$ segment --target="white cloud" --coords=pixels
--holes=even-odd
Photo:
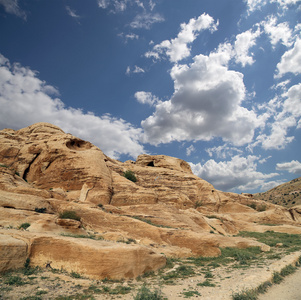
[[[255,11],[256,10],[260,9],[267,4],[267,0],[244,0],[244,2],[246,2],[248,7],[248,11],[251,12]]]
[[[125,10],[126,10],[127,6],[128,0],[97,0],[98,6],[103,9],[107,9],[108,7],[113,6],[112,12],[121,12]]]
[[[294,127],[298,128],[298,120],[301,116],[301,84],[291,86],[288,91],[284,93],[280,96],[272,100],[268,103],[267,108],[271,117],[273,117],[273,122],[269,124],[271,130],[270,134],[263,134],[258,136],[257,139],[262,145],[264,149],[283,149],[290,143],[294,140],[294,136],[287,136],[290,128]]]
[[[75,19],[78,23],[79,21],[80,17],[81,18],[80,16],[76,14],[76,11],[72,9],[68,6],[66,6],[66,8],[68,15]]]
[[[132,40],[137,39],[138,40],[139,39],[139,35],[131,33],[132,34],[126,34],[125,36],[126,40]]]
[[[142,68],[135,65],[134,68],[133,73],[145,73],[144,69],[142,69]]]
[[[115,118],[107,114],[99,117],[91,113],[85,113],[81,110],[70,107],[67,108],[60,99],[51,97],[50,93],[56,92],[56,89],[48,85],[37,77],[37,73],[18,64],[10,65],[9,61],[0,54],[0,128],[9,128],[18,129],[32,124],[38,122],[49,122],[61,127],[64,131],[69,132],[96,145],[109,156],[117,158],[122,154],[127,154],[135,157],[145,151],[139,142],[141,130],[134,127],[122,119]]]
[[[287,47],[290,47],[292,44],[292,31],[289,27],[289,23],[285,22],[277,24],[277,18],[274,16],[270,16],[267,21],[262,22],[265,32],[269,35],[273,48],[275,48],[276,44],[281,41],[281,43]]]
[[[138,14],[130,24],[130,28],[131,27],[135,29],[143,28],[146,29],[150,29],[153,24],[163,22],[164,20],[163,16],[162,16],[158,13],[153,14],[144,12],[145,13],[139,14]]]
[[[108,6],[110,2],[109,0],[97,0],[98,6],[101,8],[106,9]]]
[[[193,172],[198,176],[213,184],[215,188],[225,191],[236,190],[246,191],[256,189],[260,187],[264,188],[269,179],[279,175],[278,173],[265,174],[257,171],[257,164],[261,157],[251,155],[244,157],[237,155],[228,161],[224,161],[216,162],[215,160],[211,159],[202,165],[201,163],[196,164],[190,163]]]
[[[189,56],[190,56],[190,48],[187,46],[190,44],[196,39],[199,33],[204,30],[209,30],[212,32],[216,30],[218,23],[215,24],[213,18],[207,14],[204,13],[197,18],[190,19],[188,23],[184,23],[180,25],[181,30],[176,38],[169,40],[162,41],[161,43],[154,46],[152,51],[147,52],[144,56],[149,57],[159,58],[161,54],[166,54],[171,62],[177,62]]]
[[[252,55],[249,54],[249,50],[254,46],[256,45],[256,40],[260,35],[261,33],[259,27],[256,31],[252,31],[252,29],[249,30],[237,35],[236,40],[234,46],[234,56],[237,63],[241,63],[241,64],[244,68],[247,64],[251,65],[254,61]]]
[[[191,145],[187,148],[186,149],[186,155],[189,156],[194,152],[196,151],[195,147],[192,145]]]
[[[265,0],[244,0],[245,3],[246,1],[248,8],[248,12],[250,13],[255,11],[256,10],[261,10],[262,7],[269,3],[269,1]],[[301,1],[301,0],[270,0],[270,3],[276,3],[284,10],[288,9],[289,6],[296,4]]]
[[[135,65],[132,71],[129,65],[126,70],[126,75],[130,75],[132,73],[136,73],[134,74],[141,73],[145,73],[145,70],[140,67],[139,67]]]
[[[216,154],[217,158],[227,159],[225,158],[230,157],[234,156],[234,153],[238,154],[237,153],[241,154],[244,152],[236,147],[230,146],[226,143],[224,145],[212,147],[213,148],[207,148],[206,151],[208,153],[209,157],[213,157],[214,154],[215,156]]]
[[[277,163],[276,168],[278,170],[287,171],[294,174],[301,174],[301,163],[299,161],[293,160],[291,162],[279,163]]]
[[[278,75],[277,73],[276,77],[281,77],[285,74],[288,73],[292,73],[296,75],[301,73],[301,39],[299,38],[298,38],[295,43],[293,48],[284,53],[282,57],[281,56],[281,60],[277,65]]]
[[[173,141],[178,141],[201,140],[208,141],[215,137],[221,137],[225,141],[230,141],[236,145],[242,145],[251,141],[253,137],[255,128],[262,125],[260,119],[258,119],[254,111],[250,111],[240,105],[245,97],[245,88],[242,74],[228,69],[227,64],[230,58],[228,46],[224,44],[216,52],[212,52],[209,56],[199,55],[193,58],[194,62],[188,65],[175,65],[171,70],[171,76],[174,81],[174,93],[169,101],[157,103],[156,110],[153,115],[141,122],[145,132],[144,140],[152,144],[167,143]]]
[[[0,0],[0,5],[2,5],[7,13],[13,14],[25,20],[26,20],[27,16],[25,12],[19,7],[18,0]]]
[[[142,104],[150,104],[148,105],[152,106],[160,101],[156,96],[152,95],[153,94],[149,92],[139,91],[134,94],[136,95],[134,95],[138,102]]]

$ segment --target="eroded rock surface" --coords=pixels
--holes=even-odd
[[[209,183],[193,174],[188,163],[179,159],[162,155],[140,155],[136,161],[121,162],[108,157],[97,147],[70,134],[64,133],[59,127],[46,123],[38,123],[17,131],[9,129],[0,131],[0,224],[1,232],[0,271],[21,267],[28,256],[33,265],[45,266],[50,260],[53,267],[60,268],[81,273],[94,278],[134,278],[148,271],[156,270],[165,264],[166,256],[219,256],[223,247],[235,247],[244,248],[256,245],[264,251],[269,251],[269,246],[250,239],[235,237],[240,231],[254,231],[263,232],[272,229],[268,225],[273,224],[273,231],[293,233],[301,233],[301,210],[299,206],[288,209],[243,195],[218,191]],[[138,179],[135,183],[127,179],[122,175],[130,169]],[[62,218],[62,213],[68,211],[76,212],[77,220]],[[12,254],[15,250],[19,253],[14,259]],[[28,223],[25,230],[23,223]]]

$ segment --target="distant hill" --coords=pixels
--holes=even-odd
[[[299,177],[288,182],[280,185],[268,191],[261,193],[254,194],[254,198],[267,201],[271,203],[281,205],[289,208],[297,205],[301,205],[301,177]]]

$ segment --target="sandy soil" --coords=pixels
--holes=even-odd
[[[259,297],[258,300],[272,300],[270,299],[277,300],[300,300],[301,298],[301,268],[299,268],[296,272],[286,277],[283,282],[278,285],[275,285],[270,288],[267,293],[264,294]]]
[[[248,289],[256,288],[262,283],[271,279],[274,272],[278,272],[284,267],[297,261],[301,255],[301,252],[296,252],[279,260],[268,260],[260,261],[252,266],[242,267],[244,266],[236,267],[229,265],[211,268],[212,278],[204,278],[209,268],[200,267],[195,270],[197,274],[192,277],[176,279],[169,285],[163,282],[161,276],[153,276],[125,282],[106,282],[73,277],[66,273],[58,273],[51,270],[41,270],[35,274],[25,276],[21,273],[16,272],[0,277],[0,299],[24,300],[29,299],[39,300],[54,299],[94,299],[98,300],[103,299],[116,299],[133,300],[141,286],[145,283],[150,290],[156,289],[160,289],[165,297],[170,300],[174,300],[188,298],[193,299],[216,300],[231,300],[233,294]],[[276,290],[275,294],[280,297],[272,296],[267,296],[267,298],[260,298],[260,300],[271,299],[275,300],[280,299],[292,300],[296,299],[300,300],[301,276],[301,267],[296,274],[288,277],[284,284],[271,288],[271,293],[278,288],[283,289],[282,292]],[[13,276],[17,276],[22,277],[23,285],[19,286],[15,284],[11,285],[7,284],[7,280]],[[111,294],[121,287],[129,290],[127,294]],[[74,297],[66,298],[75,294],[84,295],[92,294],[92,297]],[[215,286],[210,287],[206,286],[199,286],[207,280]],[[107,288],[108,294],[103,294],[103,288]],[[292,293],[296,291],[299,298]],[[288,286],[289,291],[285,291],[286,286]]]

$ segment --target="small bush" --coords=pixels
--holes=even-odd
[[[208,280],[203,281],[205,282],[199,283],[198,282],[197,286],[202,286],[211,287],[215,287],[216,285],[212,283],[207,279]]]
[[[24,229],[25,230],[29,227],[30,227],[31,224],[29,223],[22,223],[19,227],[19,229]]]
[[[260,212],[266,211],[267,207],[266,205],[262,204],[263,205],[258,206],[257,211]]]
[[[41,213],[45,213],[47,209],[45,208],[35,208],[35,212]]]
[[[124,171],[124,177],[133,182],[137,182],[137,179],[133,171],[129,170],[128,169],[125,173]]]
[[[202,200],[200,200],[196,202],[195,205],[195,209],[197,209],[197,208],[202,206],[203,204]]]
[[[276,284],[280,284],[283,280],[283,278],[280,274],[279,272],[274,272],[272,279],[272,282]]]
[[[183,292],[183,295],[186,297],[184,298],[188,298],[196,296],[201,296],[201,294],[197,291],[189,290],[191,291],[187,291]]]
[[[296,267],[293,266],[293,265],[289,265],[285,267],[280,271],[280,275],[284,277],[293,273],[296,271]]]
[[[62,219],[72,219],[78,221],[80,221],[80,218],[75,211],[65,211],[61,213],[59,217]]]
[[[235,293],[233,296],[232,294],[232,299],[235,300],[257,300],[257,295],[256,291],[252,290],[246,290],[239,293]]]
[[[164,299],[160,291],[158,290],[152,291],[148,289],[144,284],[140,289],[137,294],[134,298],[134,300],[162,300]]]
[[[20,276],[10,276],[5,280],[5,284],[12,285],[20,286],[25,284]]]
[[[81,278],[81,275],[79,273],[72,271],[70,275],[72,276],[70,277],[77,278]]]
[[[272,286],[272,283],[268,281],[265,282],[258,286],[257,291],[257,293],[262,294],[266,293],[269,287]]]
[[[246,205],[253,209],[256,210],[257,206],[256,203],[252,202],[254,203],[248,204]]]

